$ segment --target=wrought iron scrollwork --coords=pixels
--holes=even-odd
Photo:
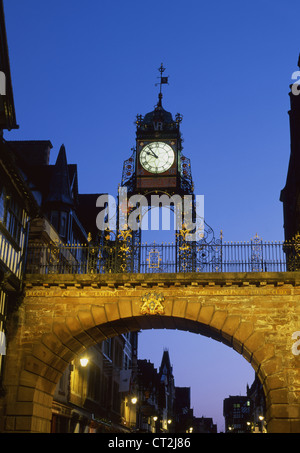
[[[262,239],[256,234],[254,238],[251,241],[251,261],[252,269],[250,269],[254,272],[259,272],[263,271],[263,264],[262,243]]]
[[[269,272],[300,271],[300,234],[296,235],[291,241],[268,243],[264,242],[257,236],[250,241],[242,243],[223,242],[222,234],[218,240],[209,226],[205,224],[202,237],[196,241],[189,241],[188,236],[190,232],[187,228],[177,232],[175,244],[171,243],[155,244],[141,244],[140,237],[140,231],[132,231],[126,227],[120,231],[105,230],[96,241],[92,241],[90,237],[87,244],[64,244],[59,242],[48,244],[31,244],[28,250],[26,266],[26,273],[58,274],[117,273],[168,273],[207,272]]]
[[[178,251],[177,250],[178,262],[178,272],[185,272],[194,270],[193,267],[193,260],[195,248],[195,244],[187,241],[187,236],[192,232],[184,227],[176,233],[176,239]]]
[[[140,251],[139,247],[140,243],[140,236],[139,231],[133,231],[124,224],[123,229],[116,231],[106,229],[101,239],[99,247],[99,253],[98,257],[100,261],[100,267],[103,272],[113,273],[134,272],[138,272],[139,259],[140,255]]]
[[[186,193],[188,193],[192,194],[194,190],[194,186],[193,181],[191,169],[191,160],[183,155],[181,155],[180,162],[181,185],[181,189]]]
[[[60,253],[60,245],[59,241],[53,241],[53,242],[49,247],[49,273],[54,273],[57,271],[56,270],[60,264],[61,260]]]
[[[204,221],[204,226],[201,232],[200,239],[193,241],[189,241],[188,238],[192,231],[184,228],[178,232],[176,236],[178,251],[178,272],[222,272],[222,236],[220,239],[216,239],[212,228]]]
[[[135,156],[136,152],[135,148],[132,148],[132,154],[128,159],[124,161],[123,167],[122,178],[122,183],[121,181],[122,186],[127,187],[129,191],[132,191],[134,186],[135,174]]]
[[[160,256],[160,252],[158,248],[153,244],[153,248],[150,249],[149,254],[147,260],[149,269],[159,269],[162,259]]]
[[[285,241],[283,248],[284,251],[286,255],[287,266],[287,270],[290,271],[299,271],[300,269],[300,234],[298,231],[295,236],[289,241]]]
[[[119,231],[117,238],[117,246],[118,250],[117,261],[118,266],[121,272],[130,272],[132,261],[132,231],[129,229]]]

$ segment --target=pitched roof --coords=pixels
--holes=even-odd
[[[2,137],[0,140],[0,160],[1,166],[9,178],[12,184],[22,200],[24,201],[26,208],[31,215],[36,215],[39,210],[38,205],[33,195],[27,182],[24,178],[22,173],[16,164],[15,156],[11,148]]]
[[[163,353],[161,364],[159,370],[159,375],[161,379],[164,377],[173,379],[173,372],[172,367],[170,361],[169,353],[167,349],[165,349]]]
[[[141,360],[140,358],[137,362],[138,366],[138,372],[140,381],[144,387],[153,388],[153,387],[157,387],[159,384],[158,374],[156,369],[154,366],[154,364],[149,361],[145,359]]]
[[[29,140],[25,141],[7,141],[14,149],[15,154],[19,159],[23,165],[29,164],[30,166],[35,165],[49,165],[50,151],[53,147],[52,143],[48,140]]]

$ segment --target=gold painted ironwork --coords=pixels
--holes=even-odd
[[[60,248],[61,244],[59,240],[54,240],[50,246],[48,250],[49,258],[49,273],[55,273],[57,272],[57,268],[60,263]]]
[[[191,232],[191,230],[187,229],[185,224],[182,224],[182,229],[177,232],[179,233],[176,233],[179,246],[178,245],[179,257],[179,263],[181,270],[185,271],[188,269],[191,256],[191,243],[187,241],[187,237]]]
[[[298,231],[297,234],[293,237],[292,241],[294,245],[294,248],[295,254],[299,259],[300,255],[300,234]]]
[[[179,233],[176,233],[179,239],[182,241],[180,246],[179,249],[180,250],[186,250],[190,248],[186,241],[187,241],[187,237],[191,232],[192,231],[187,229],[185,224],[183,224],[182,227],[182,229],[177,232]]]
[[[160,255],[159,250],[155,249],[151,249],[149,252],[149,256],[146,261],[148,262],[148,268],[151,269],[157,269],[160,267],[160,263],[162,260],[160,257]]]
[[[287,267],[288,271],[299,271],[300,269],[300,235],[299,230],[295,235],[290,241],[286,241],[284,244],[284,250],[286,254],[287,260]]]
[[[141,314],[150,315],[162,315],[165,313],[164,308],[163,301],[164,303],[164,297],[162,293],[159,293],[151,292],[146,294],[141,298],[142,302],[140,310]]]
[[[118,257],[120,261],[120,268],[122,272],[126,271],[128,267],[128,260],[130,259],[132,248],[131,249],[132,235],[132,230],[128,229],[120,230],[118,236],[119,244],[120,244],[118,253]],[[127,224],[123,226],[127,227]]]

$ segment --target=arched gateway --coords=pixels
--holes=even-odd
[[[212,273],[146,274],[27,275],[25,283],[25,296],[15,318],[11,320],[8,333],[9,338],[4,381],[6,392],[1,408],[4,432],[50,432],[51,408],[54,390],[64,370],[75,355],[106,338],[134,330],[163,328],[185,330],[208,336],[233,348],[249,362],[257,373],[264,389],[266,399],[268,432],[300,432],[300,377],[299,356],[291,350],[296,341],[292,339],[293,332],[299,331],[300,297],[300,281],[298,272],[268,273]]]

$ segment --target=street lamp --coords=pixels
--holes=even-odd
[[[157,432],[158,427],[157,424],[158,426],[157,420],[158,422],[158,417],[159,416],[156,415],[152,416],[152,418],[153,422],[151,423],[150,421],[150,430],[153,432]]]
[[[138,400],[137,397],[132,395],[131,398],[129,394],[126,405],[128,406],[129,412],[129,424],[130,428],[133,428],[134,424],[137,429],[137,419],[136,408],[132,409],[134,408],[132,407],[136,405]],[[132,421],[132,417],[133,415],[133,419]],[[129,399],[130,397],[130,401]]]
[[[86,367],[89,361],[90,360],[86,357],[82,357],[81,359],[80,357],[80,364],[82,367]]]
[[[264,420],[264,416],[261,415],[258,417],[260,421],[260,429],[263,434],[263,428]]]

